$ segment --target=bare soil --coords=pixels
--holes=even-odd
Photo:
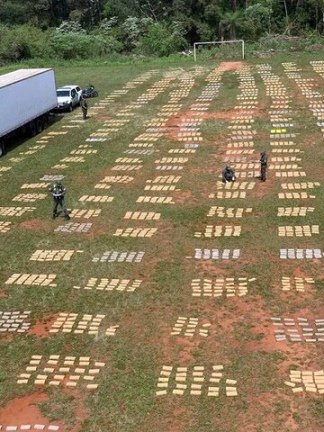
[[[46,232],[51,232],[52,228],[49,222],[39,219],[32,219],[20,223],[19,226],[20,227],[31,230]],[[49,220],[50,218],[50,212],[49,214]]]
[[[29,395],[14,399],[7,404],[4,408],[0,408],[0,424],[5,425],[33,424],[40,424],[49,425],[49,421],[42,415],[37,405],[42,402],[46,402],[48,398],[47,394],[42,392],[36,392]]]
[[[49,314],[46,316],[41,320],[35,323],[31,328],[28,333],[28,335],[32,336],[41,337],[48,337],[49,335],[49,331],[52,325],[55,321],[57,317],[57,314]]]

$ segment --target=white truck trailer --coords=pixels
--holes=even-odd
[[[8,139],[17,133],[21,133],[25,135],[34,136],[48,126],[49,112],[57,107],[56,86],[54,72],[52,69],[21,69],[16,71],[0,76],[0,157],[4,152],[6,143]]]

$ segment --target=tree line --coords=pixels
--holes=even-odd
[[[0,29],[1,33],[0,61],[13,60],[30,56],[45,55],[67,58],[82,56],[107,54],[113,52],[122,53],[133,52],[145,54],[166,55],[176,51],[188,48],[193,42],[241,38],[254,41],[265,35],[274,34],[282,34],[292,36],[322,35],[324,31],[324,0],[0,0]],[[7,46],[12,43],[12,52],[7,52]],[[41,41],[36,41],[41,34]]]

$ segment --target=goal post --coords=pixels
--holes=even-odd
[[[241,44],[242,50],[242,58],[244,61],[245,57],[245,41],[243,40],[223,40],[225,41],[220,41],[202,42],[198,42],[194,43],[194,48],[193,46],[194,52],[194,60],[196,63],[197,59],[197,47],[200,45],[216,45],[233,44],[237,43]]]

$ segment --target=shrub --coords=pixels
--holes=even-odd
[[[139,46],[141,38],[147,35],[149,30],[153,23],[153,20],[150,18],[146,18],[128,17],[122,24],[120,28],[120,33],[119,38],[122,40],[126,50],[130,51],[135,48]]]
[[[77,21],[69,20],[71,21],[63,21],[60,25],[60,26],[56,28],[56,32],[59,33],[65,33],[63,34],[70,33],[86,33],[86,31],[82,28],[81,24]]]
[[[0,25],[1,42],[0,47],[0,62],[3,63],[18,61],[40,56],[46,56],[47,48],[48,32],[44,32],[36,27],[26,25],[11,27],[3,25]]]
[[[146,36],[143,37],[140,42],[140,46],[141,50],[143,50],[145,54],[152,55],[161,56],[168,56],[173,53],[181,50],[186,47],[187,43],[181,33],[175,29],[171,29],[164,24],[160,23],[153,23],[149,28]]]
[[[121,51],[122,45],[114,37],[110,36],[96,35],[92,34],[76,33],[72,32],[66,33],[55,32],[51,38],[50,43],[51,49],[56,57],[69,60],[79,58],[85,58],[98,57],[103,55]]]
[[[258,49],[264,50],[283,51],[302,51],[310,47],[314,44],[318,44],[323,45],[323,39],[315,34],[313,35],[309,35],[309,37],[293,37],[282,35],[271,35],[265,36],[259,39],[258,44]]]

